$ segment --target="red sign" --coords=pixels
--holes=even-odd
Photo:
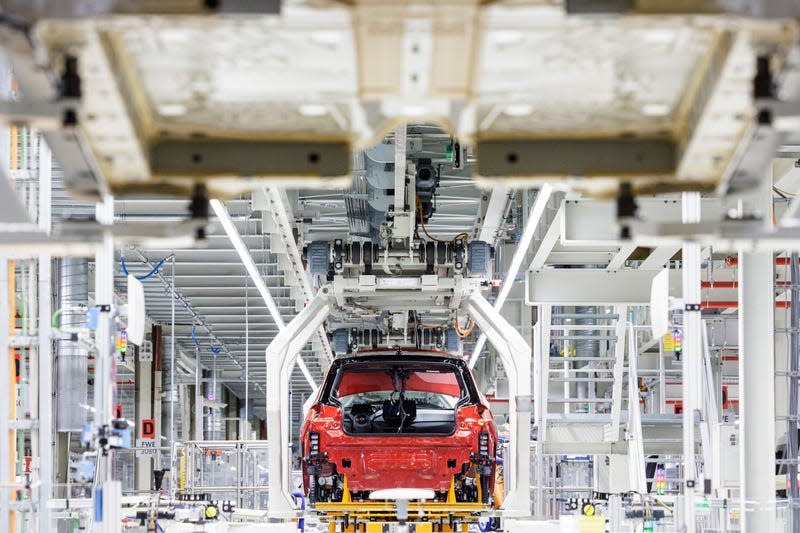
[[[141,419],[141,428],[140,432],[141,438],[146,439],[151,439],[155,438],[155,421],[152,419]]]

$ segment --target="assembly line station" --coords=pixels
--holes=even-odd
[[[0,0],[0,533],[241,532],[419,533],[492,531],[547,533],[800,533],[800,4],[789,0]]]

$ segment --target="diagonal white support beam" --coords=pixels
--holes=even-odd
[[[517,275],[533,239],[538,224],[545,211],[553,189],[549,184],[545,184],[539,191],[529,214],[522,236],[513,256],[502,286],[493,306],[498,312],[502,307],[515,281]],[[486,334],[482,333],[478,339],[469,361],[469,367],[473,368],[481,353],[486,341]]]
[[[645,260],[640,264],[639,269],[644,270],[655,270],[662,269],[667,261],[677,253],[681,248],[677,246],[660,246],[655,248]]]
[[[493,244],[502,225],[506,205],[510,199],[511,189],[504,185],[496,185],[492,190],[483,218],[478,236],[478,240]]]
[[[614,271],[620,269],[628,258],[633,252],[636,248],[636,245],[631,243],[627,243],[620,247],[617,253],[611,260],[605,269],[609,271]]]
[[[555,245],[562,234],[565,209],[563,201],[559,208],[539,246],[528,268],[529,271],[537,271],[542,269]]]
[[[263,299],[273,320],[282,332],[285,328],[285,323],[277,307],[252,258],[248,249],[233,223],[224,205],[219,200],[213,199],[210,204],[245,267],[253,282]],[[302,358],[298,357],[297,363],[302,372],[312,389],[316,389],[317,385]]]

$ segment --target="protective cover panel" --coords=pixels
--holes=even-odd
[[[756,50],[769,51],[778,67],[796,35],[794,22],[717,16],[633,15],[596,17],[567,15],[563,7],[547,2],[479,2],[467,0],[395,3],[364,0],[351,3],[284,3],[281,14],[213,15],[115,15],[91,18],[39,20],[34,30],[55,68],[67,52],[79,55],[84,92],[80,119],[99,166],[114,192],[187,193],[196,180],[208,181],[214,195],[232,195],[253,187],[261,178],[339,187],[350,177],[350,148],[369,146],[400,121],[433,122],[449,128],[477,152],[479,170],[487,186],[500,181],[529,184],[533,180],[569,179],[576,188],[597,195],[609,195],[620,179],[633,180],[636,192],[715,188],[752,123],[752,82]]]

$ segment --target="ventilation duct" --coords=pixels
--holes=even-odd
[[[60,432],[81,431],[87,419],[87,411],[83,406],[88,405],[88,352],[75,341],[61,339],[56,342],[56,373],[57,377],[56,392],[56,429]],[[89,282],[88,259],[65,258],[58,261],[57,272],[58,286],[59,326],[63,332],[86,326],[86,308],[88,301]]]

